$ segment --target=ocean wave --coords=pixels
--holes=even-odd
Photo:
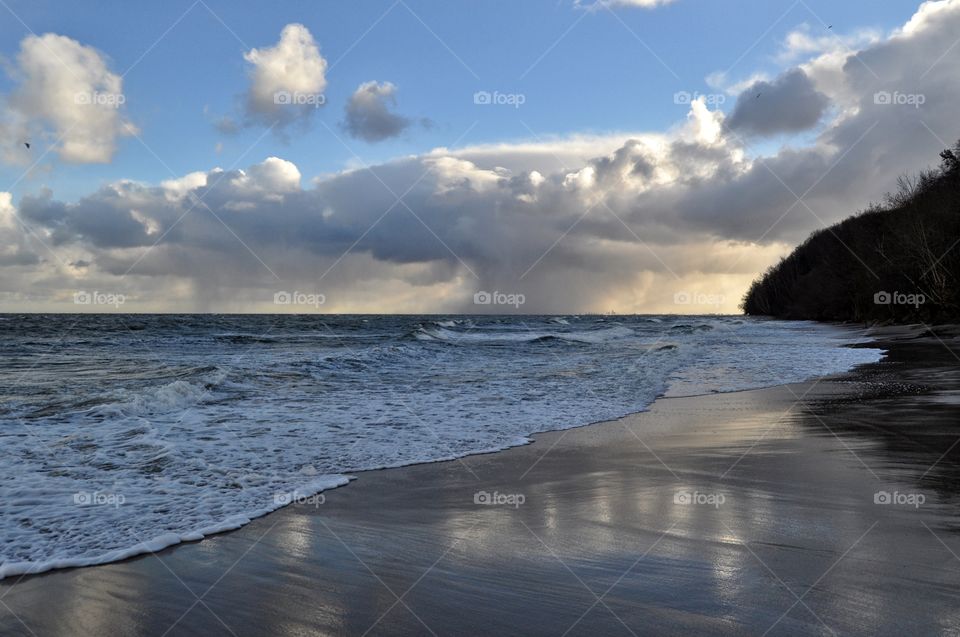
[[[613,340],[627,338],[635,334],[633,330],[624,326],[618,326],[609,328],[593,330],[561,332],[549,331],[456,331],[445,328],[434,328],[420,327],[412,333],[413,338],[422,341],[436,341],[453,344],[466,345],[500,344],[509,343],[530,343],[556,341],[587,344],[602,344]]]
[[[57,317],[32,318],[5,331],[5,347],[15,351],[29,341],[43,342],[48,354],[27,366],[1,368],[11,392],[0,430],[6,461],[0,468],[0,576],[107,562],[237,527],[290,501],[283,495],[342,485],[351,472],[456,458],[527,443],[532,432],[583,425],[643,410],[666,391],[701,393],[770,385],[843,370],[879,357],[877,350],[844,348],[843,332],[825,326],[747,320],[739,326],[724,318],[628,317],[532,317],[203,317],[137,317],[147,328],[130,335],[115,318],[92,316],[79,326],[80,335],[60,342],[64,330]],[[126,499],[120,506],[88,506],[73,499],[83,494]],[[262,334],[274,339],[269,346],[234,341]]]
[[[212,337],[216,340],[237,344],[275,344],[280,340],[271,336],[252,334],[217,334]]]
[[[341,341],[347,342],[357,339],[363,339],[367,340],[379,337],[390,336],[386,334],[379,334],[361,333],[355,334],[315,330],[308,333],[295,334],[266,332],[262,334],[230,333],[214,334],[213,340],[241,345],[248,344],[289,345],[327,340],[336,342]]]
[[[198,541],[215,534],[238,529],[252,521],[300,499],[313,496],[348,483],[350,478],[343,476],[327,476],[323,479],[301,485],[288,493],[276,493],[271,504],[252,509],[245,513],[234,514],[211,524],[204,524],[191,528],[181,531],[160,533],[148,539],[105,551],[92,551],[87,554],[72,556],[67,555],[44,559],[3,562],[0,566],[0,580],[13,576],[41,573],[57,569],[99,565],[122,560],[148,553],[154,553],[181,543]],[[80,495],[90,495],[92,500],[95,495],[116,497],[120,494],[93,494],[84,492]]]
[[[434,321],[433,324],[441,328],[455,328],[459,326],[471,326],[474,324],[468,319],[450,319],[446,320],[442,320]]]
[[[668,343],[663,345],[655,346],[655,351],[674,351],[680,348],[677,344]]]
[[[691,333],[696,332],[706,332],[714,330],[716,326],[705,323],[699,323],[697,324],[678,324],[672,325],[669,329],[673,332]]]

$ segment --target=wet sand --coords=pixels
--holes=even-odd
[[[659,399],[648,412],[583,428],[537,435],[533,445],[464,460],[361,473],[351,485],[326,493],[323,505],[293,505],[232,532],[111,565],[61,571],[0,582],[0,635],[745,635],[960,635],[960,358],[958,330],[920,337],[922,330],[898,328],[874,331],[889,358],[841,377],[762,390],[701,397]],[[875,503],[884,491],[896,503]]]

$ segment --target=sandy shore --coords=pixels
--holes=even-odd
[[[889,359],[842,377],[763,390],[657,401],[648,412],[588,427],[538,435],[533,445],[463,460],[358,474],[353,484],[327,493],[324,504],[290,506],[236,531],[120,563],[0,581],[0,635],[409,635],[413,634],[584,635],[907,635],[960,634],[960,443],[960,340],[950,332],[918,337],[920,330],[888,329],[875,333]],[[889,493],[892,504],[875,503]]]

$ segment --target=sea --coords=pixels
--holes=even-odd
[[[824,324],[723,316],[442,316],[6,314],[0,322],[0,577],[113,561],[237,528],[257,517],[294,502],[322,502],[322,492],[346,484],[358,471],[446,460],[527,444],[531,433],[582,426],[645,410],[658,397],[730,392],[806,380],[880,360],[885,352],[868,346],[854,330]]]

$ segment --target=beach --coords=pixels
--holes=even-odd
[[[942,635],[960,634],[960,506],[956,443],[960,386],[956,329],[883,328],[867,333],[888,357],[845,374],[765,389],[656,400],[647,411],[613,421],[536,435],[533,444],[456,460],[357,473],[351,483],[257,519],[238,530],[120,562],[0,580],[0,633],[7,635],[472,635],[617,635]]]
[[[728,3],[663,0],[265,2],[0,2],[0,221],[0,637],[440,637],[960,636],[960,132],[960,0],[774,0],[731,11]]]

